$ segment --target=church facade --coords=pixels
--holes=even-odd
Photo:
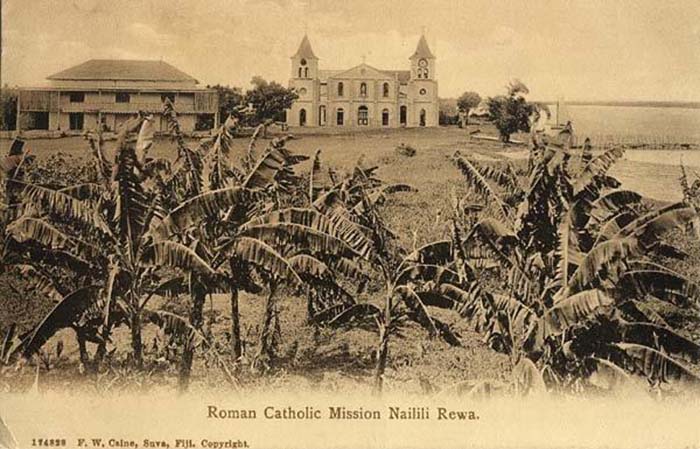
[[[435,68],[435,57],[431,52],[424,36],[420,37],[416,50],[410,58],[410,70],[381,70],[364,63],[346,70],[320,70],[319,59],[313,51],[308,37],[304,36],[297,51],[291,58],[291,78],[288,86],[294,89],[299,97],[285,113],[288,126],[313,127],[367,127],[371,128],[424,127],[438,127],[438,85]]]

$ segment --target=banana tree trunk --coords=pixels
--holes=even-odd
[[[90,362],[90,358],[87,349],[86,343],[86,339],[83,330],[78,328],[74,328],[79,349],[79,353],[80,361],[84,368],[86,372],[91,371],[92,365]]]
[[[141,316],[140,311],[136,311],[132,313],[131,320],[131,333],[133,357],[135,367],[139,369],[143,367],[142,337],[141,320]]]
[[[231,353],[234,361],[238,360],[242,354],[242,346],[240,332],[239,296],[238,288],[231,287],[230,301],[231,313]]]
[[[276,285],[272,282],[270,286],[270,291],[266,299],[263,327],[260,337],[258,354],[257,359],[262,359],[266,360],[268,364],[272,364],[275,353],[275,347],[277,344],[277,335],[279,331],[279,326],[277,322],[277,316],[278,318],[276,303],[275,299]]]
[[[190,334],[185,342],[179,372],[178,385],[180,392],[185,392],[188,388],[191,376],[191,370],[193,362],[196,345],[196,340],[195,336]],[[206,297],[206,292],[203,287],[198,281],[192,280],[195,285],[192,286],[192,304],[190,312],[190,324],[194,329],[201,330],[203,323],[203,309]]]
[[[385,302],[384,321],[379,331],[379,344],[377,354],[377,358],[374,377],[374,393],[378,395],[382,393],[384,376],[388,358],[391,316],[393,291],[393,287],[389,287]]]
[[[100,335],[100,340],[97,347],[93,360],[94,368],[98,372],[103,362],[104,358],[107,353],[107,343],[110,337],[111,331],[111,324],[107,323],[109,324],[103,326]]]

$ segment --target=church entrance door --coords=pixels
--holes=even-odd
[[[365,106],[360,106],[358,109],[358,125],[362,126],[366,126],[369,124],[368,113],[368,108]]]

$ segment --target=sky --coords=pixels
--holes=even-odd
[[[510,79],[519,78],[530,88],[532,99],[688,101],[700,101],[700,0],[460,0],[204,0],[2,0],[2,46],[0,74],[2,84],[29,86],[43,85],[45,77],[91,58],[162,59],[195,77],[203,84],[224,84],[249,88],[252,77],[257,75],[286,84],[291,74],[290,59],[306,32],[323,69],[349,69],[363,61],[379,69],[408,69],[408,59],[423,31],[435,56],[440,97],[454,97],[469,89],[485,96],[501,94]]]

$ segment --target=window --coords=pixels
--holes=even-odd
[[[343,126],[344,124],[344,111],[342,108],[338,108],[337,110],[336,117],[336,122],[338,126]]]
[[[420,114],[420,126],[422,127],[426,126],[426,113],[425,109],[421,109]]]
[[[299,112],[299,126],[304,127],[302,126],[306,126],[306,111],[305,109],[301,109]]]
[[[32,130],[49,130],[49,113],[45,111],[30,111],[23,113],[26,117],[20,125],[21,129]]]
[[[326,123],[326,107],[325,105],[321,105],[320,107],[319,105],[319,126],[324,126]]]
[[[70,102],[73,103],[81,103],[85,101],[85,93],[83,92],[71,92],[69,95]]]
[[[389,83],[384,83],[383,86],[383,97],[389,97],[389,92],[390,88],[389,87]]]
[[[304,58],[303,57],[300,61],[300,63],[302,66],[306,66],[307,62],[308,61]]]
[[[362,82],[360,86],[360,96],[365,97],[367,96],[367,84],[364,82]]]
[[[358,109],[358,125],[362,126],[366,126],[369,124],[368,115],[368,108],[365,106],[360,106]]]
[[[195,125],[195,131],[203,131],[210,130],[214,128],[215,119],[214,114],[206,113],[208,114],[197,114]]]
[[[305,67],[304,70],[304,77],[307,78],[308,78],[308,67]]]
[[[116,93],[116,102],[119,103],[129,103],[130,101],[130,94],[126,92],[120,92]]]
[[[429,77],[428,74],[429,73],[428,68],[428,63],[426,59],[420,59],[418,63],[419,67],[418,72],[418,78],[423,78],[427,79]]]
[[[400,108],[400,124],[404,126],[407,124],[407,107],[404,105],[403,104]]]
[[[382,126],[388,126],[389,124],[389,111],[388,109],[384,109],[382,112]]]
[[[428,92],[427,91],[425,88],[421,88],[419,92],[421,96],[422,95],[424,95]]]
[[[339,82],[337,86],[337,94],[340,98],[341,97],[344,95],[344,86],[342,82]]]
[[[161,102],[165,102],[167,98],[172,103],[176,102],[175,101],[175,94],[173,93],[163,93],[165,94],[161,94]]]
[[[298,78],[302,78],[302,67],[299,67],[298,70]]]
[[[72,130],[82,130],[84,125],[84,114],[82,113],[70,113],[69,116],[69,129]]]

